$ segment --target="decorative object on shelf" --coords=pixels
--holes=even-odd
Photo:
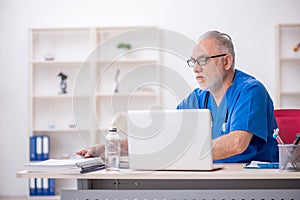
[[[47,125],[49,129],[54,129],[55,128],[55,124],[54,121],[48,121]]]
[[[296,53],[299,49],[300,47],[300,41],[298,44],[293,47],[293,49]]]
[[[118,93],[119,91],[119,80],[118,80],[120,73],[120,69],[117,69],[115,76],[115,81],[116,87],[115,85],[114,93]]]
[[[66,80],[68,76],[64,74],[61,72],[57,75],[61,77],[60,88],[61,90],[59,94],[66,94],[67,92],[67,85]]]
[[[50,52],[46,54],[45,59],[47,61],[53,61],[55,58],[53,54],[53,53]]]
[[[119,43],[117,47],[118,48],[120,49],[131,50],[132,47],[131,46],[129,43]]]
[[[71,128],[72,129],[76,127],[75,121],[73,120],[71,120],[68,125],[70,129]]]
[[[129,55],[133,55],[131,54],[125,54],[126,52],[132,49],[132,48],[131,44],[122,42],[123,43],[119,43],[117,46],[117,47],[120,51],[120,55],[122,55],[122,57],[128,57]]]

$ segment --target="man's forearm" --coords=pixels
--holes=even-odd
[[[127,156],[128,154],[128,139],[124,139],[120,141],[121,152],[121,156]]]
[[[244,152],[247,148],[250,142],[253,135],[249,132],[245,131],[234,131],[229,134],[225,135],[213,140],[213,147],[212,152],[213,156],[213,160],[218,160],[230,157]]]

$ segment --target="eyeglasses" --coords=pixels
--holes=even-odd
[[[205,57],[200,57],[196,59],[191,58],[188,60],[187,61],[188,66],[192,68],[194,68],[196,63],[200,66],[206,65],[208,60],[212,58],[222,57],[228,55],[226,54],[220,54],[218,55],[211,56]]]

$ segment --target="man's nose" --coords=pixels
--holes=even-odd
[[[193,70],[195,73],[201,72],[202,71],[202,67],[196,63],[195,64]]]

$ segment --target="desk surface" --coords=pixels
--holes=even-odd
[[[179,180],[197,180],[201,179],[204,180],[227,179],[300,179],[300,172],[281,172],[277,169],[244,169],[245,164],[223,164],[219,166],[224,166],[224,168],[219,170],[213,171],[138,171],[128,170],[124,169],[117,172],[113,171],[109,171],[103,170],[92,172],[84,174],[63,174],[55,173],[35,172],[21,171],[16,174],[17,178],[46,178],[69,179],[136,179],[140,179],[149,180],[153,179],[168,180],[174,179]]]

